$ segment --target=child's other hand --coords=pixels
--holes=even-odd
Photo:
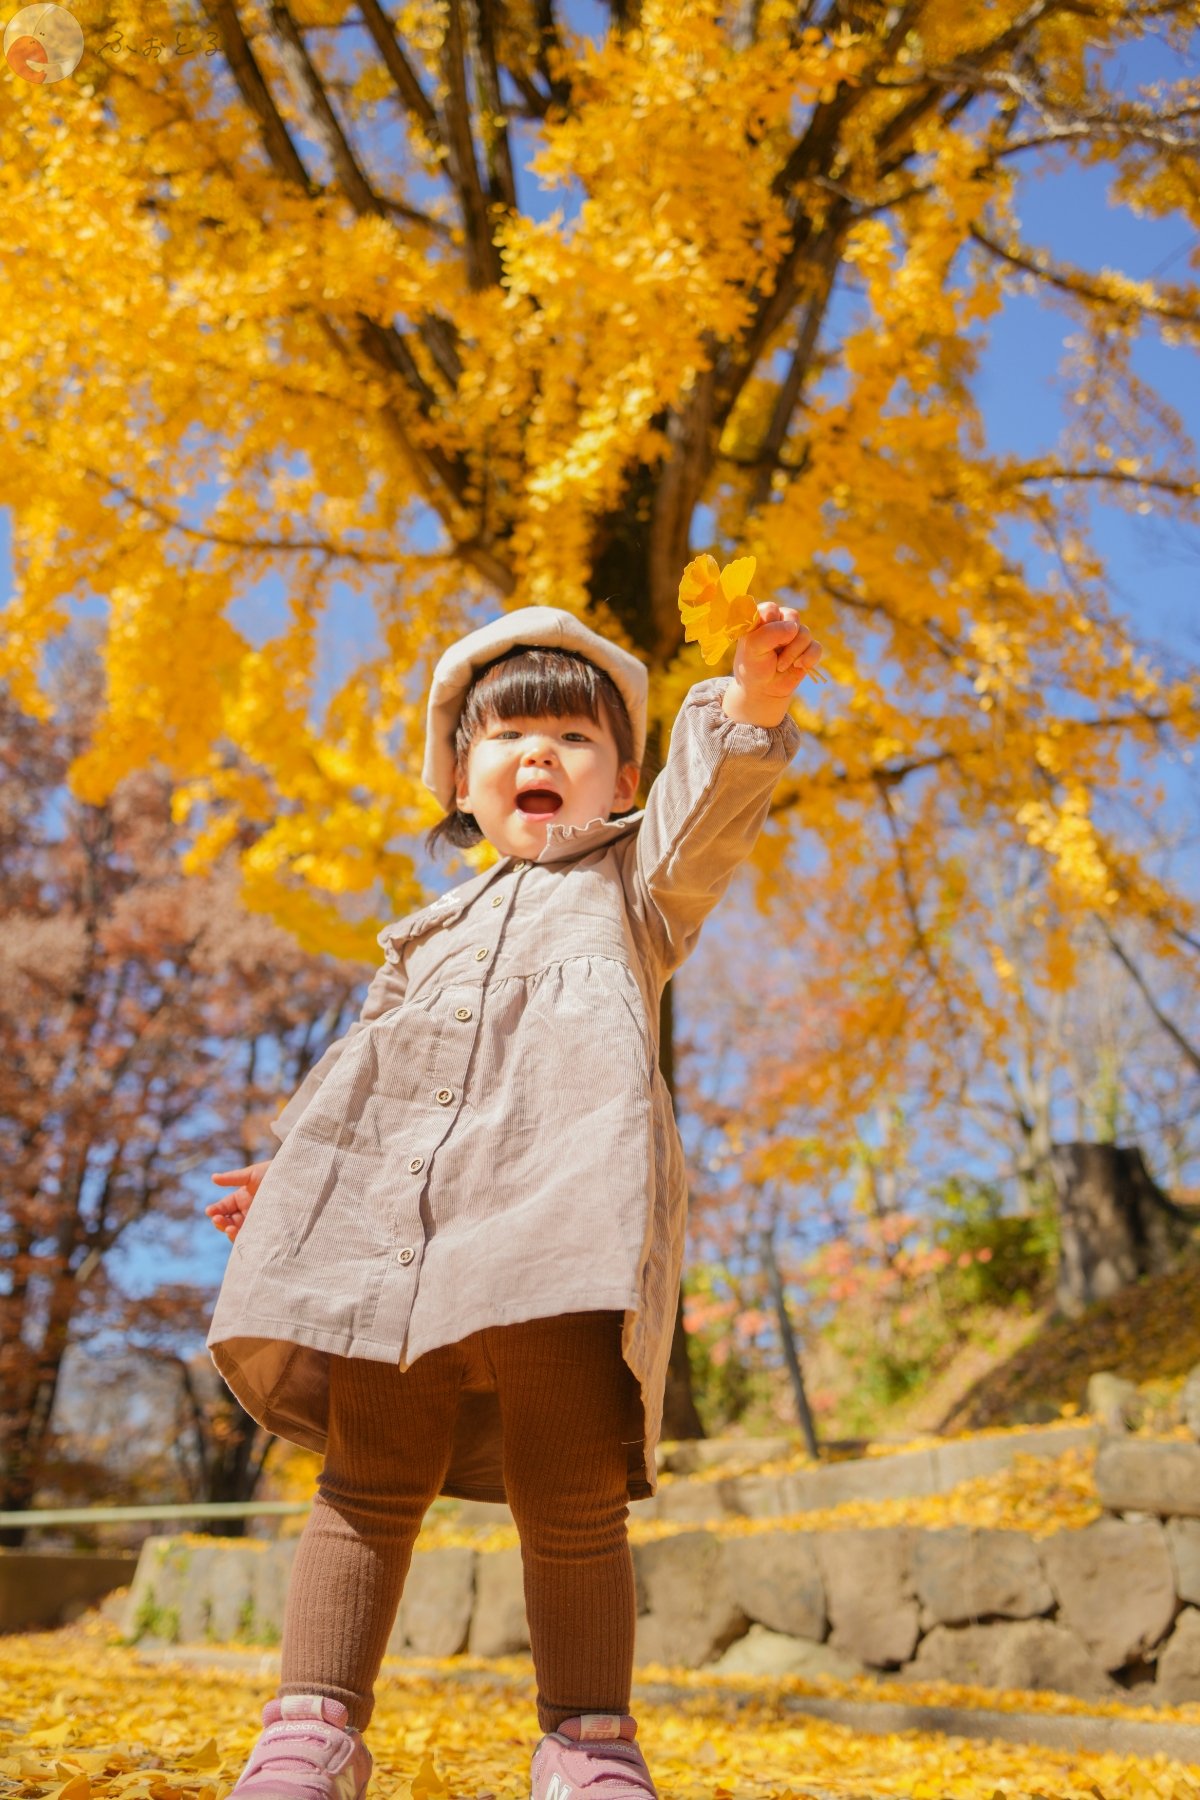
[[[214,1173],[211,1179],[220,1186],[235,1186],[235,1192],[224,1196],[204,1209],[216,1227],[233,1242],[243,1225],[255,1195],[270,1164],[268,1159],[240,1169]]]
[[[818,665],[823,649],[800,619],[796,610],[769,601],[758,603],[759,624],[737,640],[731,682],[725,696],[724,709],[729,716],[748,722],[774,726],[781,722],[794,691],[805,675]]]

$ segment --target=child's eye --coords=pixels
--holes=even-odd
[[[518,738],[523,734],[514,728],[496,728],[488,734],[490,739],[498,740]],[[590,735],[583,731],[576,730],[563,733],[564,739],[591,742]]]

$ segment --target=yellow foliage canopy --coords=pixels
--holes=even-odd
[[[1200,215],[1187,0],[1101,0],[1089,7],[964,0],[823,16],[770,0],[743,18],[711,0],[650,0],[593,42],[550,5],[484,9],[414,0],[392,18],[336,0],[240,1],[214,11],[215,53],[160,58],[141,47],[178,29],[163,0],[76,5],[88,49],[74,75],[45,89],[10,79],[0,113],[1,225],[5,422],[0,498],[13,514],[15,574],[0,669],[28,708],[45,707],[45,655],[76,602],[101,613],[107,704],[72,779],[89,799],[152,760],[172,771],[196,866],[235,853],[251,905],[271,911],[310,947],[369,957],[378,922],[419,898],[411,841],[437,814],[416,777],[426,678],[446,639],[497,606],[545,601],[577,610],[648,659],[656,730],[668,724],[697,670],[676,607],[679,572],[705,546],[755,559],[764,594],[802,609],[835,680],[820,708],[794,703],[807,739],[759,852],[764,871],[778,869],[793,829],[814,833],[829,874],[809,897],[836,922],[851,893],[872,925],[850,978],[856,1038],[937,1037],[971,1001],[934,953],[955,932],[989,931],[969,840],[1035,847],[1055,907],[1137,918],[1162,957],[1181,957],[1197,929],[1194,898],[1151,877],[1143,839],[1108,797],[1152,800],[1155,757],[1196,737],[1195,673],[1144,647],[1113,602],[1086,522],[1087,495],[1195,523],[1200,482],[1183,424],[1132,367],[1139,334],[1195,348],[1196,284],[1073,265],[1020,235],[1020,172],[1072,158],[1107,166],[1116,203],[1194,231]],[[990,319],[1027,290],[1064,312],[1074,362],[1071,418],[1061,441],[1027,458],[992,451],[972,383]],[[1121,90],[1122,57],[1155,38],[1167,72],[1154,89]]]

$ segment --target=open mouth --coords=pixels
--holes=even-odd
[[[519,794],[516,802],[518,810],[529,816],[550,816],[559,811],[563,803],[562,797],[551,789],[528,789]]]

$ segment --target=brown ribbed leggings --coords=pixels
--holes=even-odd
[[[301,1538],[290,1578],[283,1631],[280,1694],[321,1693],[347,1705],[350,1724],[364,1729],[374,1709],[374,1688],[423,1516],[442,1485],[449,1464],[456,1413],[464,1378],[477,1383],[481,1365],[496,1388],[503,1427],[504,1481],[521,1542],[526,1607],[537,1686],[537,1715],[543,1732],[580,1712],[627,1713],[630,1703],[636,1600],[627,1529],[627,1449],[637,1385],[620,1352],[621,1313],[591,1311],[490,1328],[421,1356],[407,1370],[361,1359],[331,1357],[328,1446],[314,1506]]]

